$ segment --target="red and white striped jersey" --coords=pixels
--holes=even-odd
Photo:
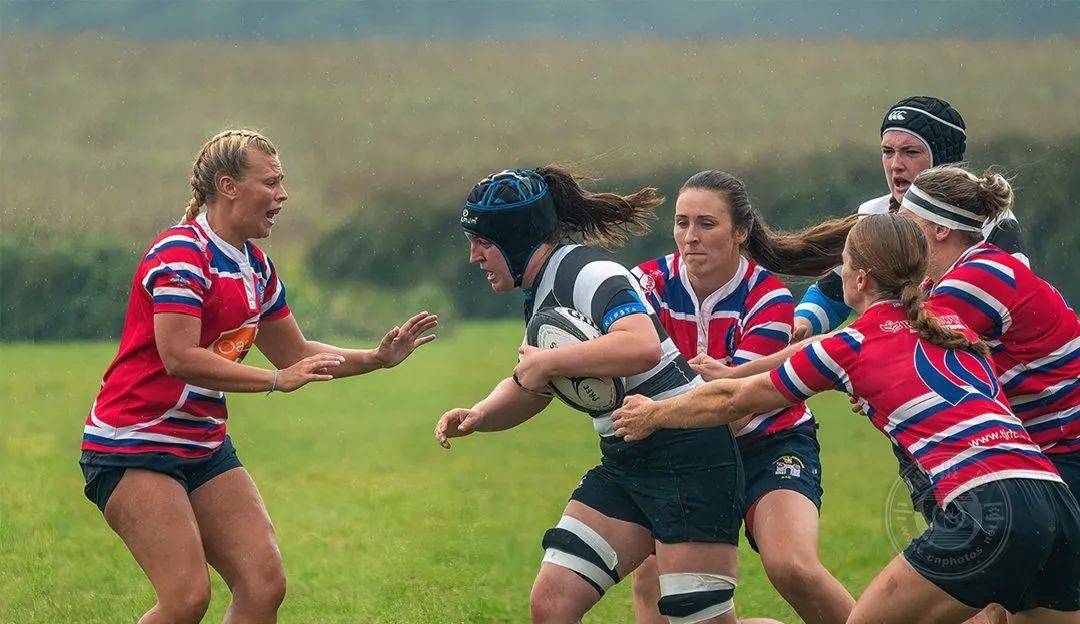
[[[203,213],[192,223],[181,224],[164,231],[148,248],[135,273],[117,355],[108,368],[85,425],[82,450],[112,453],[164,452],[187,458],[206,457],[222,444],[225,438],[226,406],[224,393],[193,386],[168,375],[160,358],[154,336],[154,315],[158,313],[180,313],[201,319],[200,346],[239,363],[253,344],[260,322],[288,317],[285,290],[270,259],[255,245],[249,241],[241,251],[214,234]]]
[[[992,244],[981,243],[968,249],[932,288],[929,300],[955,311],[961,320],[990,344],[996,372],[1014,413],[1021,419],[1032,438],[1048,454],[1080,452],[1080,320],[1054,287],[1034,274],[1025,263]]]
[[[895,300],[872,305],[849,327],[802,349],[769,375],[776,388],[791,401],[801,401],[824,390],[839,390],[866,401],[865,415],[928,476],[938,503],[943,507],[960,494],[979,485],[1001,479],[1022,478],[1061,481],[1056,469],[1031,439],[1018,418],[1010,410],[990,362],[968,351],[943,349],[920,337],[910,326],[903,309]],[[965,333],[971,340],[976,336],[948,309],[932,308],[947,326]]]
[[[794,309],[791,293],[778,278],[752,261],[742,258],[732,279],[699,303],[679,254],[675,253],[639,264],[633,271],[665,330],[687,360],[702,352],[728,365],[735,366],[780,351],[788,345],[792,329]],[[746,447],[770,435],[813,422],[812,412],[801,402],[794,406],[756,415],[736,433],[740,447]]]

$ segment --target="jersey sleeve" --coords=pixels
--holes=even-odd
[[[844,322],[851,313],[851,308],[844,303],[843,298],[842,282],[839,273],[835,270],[810,286],[793,313],[796,318],[803,318],[810,322],[814,334],[826,333],[833,330]]]
[[[779,392],[794,402],[806,400],[815,394],[829,390],[836,390],[852,394],[854,393],[850,375],[857,361],[861,343],[861,334],[850,328],[822,340],[812,343],[800,350],[779,367],[770,372],[770,379]]]
[[[732,365],[736,366],[772,354],[788,346],[791,337],[794,308],[793,300],[789,290],[775,277],[770,277],[752,291],[747,301],[750,307],[744,320],[739,341],[731,359]]]
[[[1012,325],[1009,307],[1016,295],[1016,284],[1014,272],[1011,268],[990,258],[976,257],[951,271],[932,290],[930,300],[934,305],[951,309],[974,332],[985,339],[996,340]]]
[[[279,276],[275,266],[270,259],[266,258],[268,273],[267,281],[260,310],[260,321],[271,321],[287,317],[291,312],[287,304],[285,287]]]
[[[182,235],[165,236],[154,244],[143,260],[142,285],[151,299],[153,313],[178,313],[201,318],[203,302],[210,289],[209,270],[205,254],[200,246],[192,238]]]

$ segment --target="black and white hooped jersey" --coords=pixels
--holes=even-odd
[[[575,309],[606,334],[615,321],[635,313],[649,314],[661,343],[661,360],[650,370],[623,379],[627,394],[637,394],[659,400],[681,394],[704,382],[687,362],[663,328],[655,312],[640,289],[638,282],[627,269],[604,252],[590,247],[575,244],[559,246],[548,258],[530,289],[525,290],[525,319],[527,324],[535,313],[545,308],[562,307]],[[611,412],[593,418],[594,429],[604,438],[613,436]]]

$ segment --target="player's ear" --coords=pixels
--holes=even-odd
[[[944,241],[949,236],[952,231],[951,229],[945,226],[939,225],[935,225],[934,236],[935,241],[939,243]]]
[[[217,194],[231,200],[236,198],[238,194],[238,187],[237,180],[230,176],[221,176],[217,181]]]

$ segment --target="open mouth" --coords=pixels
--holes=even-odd
[[[282,206],[274,209],[270,210],[265,213],[265,217],[272,226],[275,222],[275,218],[282,209]]]
[[[893,186],[896,190],[901,191],[906,191],[910,187],[911,183],[910,181],[904,178],[900,177],[895,177],[893,180]]]

